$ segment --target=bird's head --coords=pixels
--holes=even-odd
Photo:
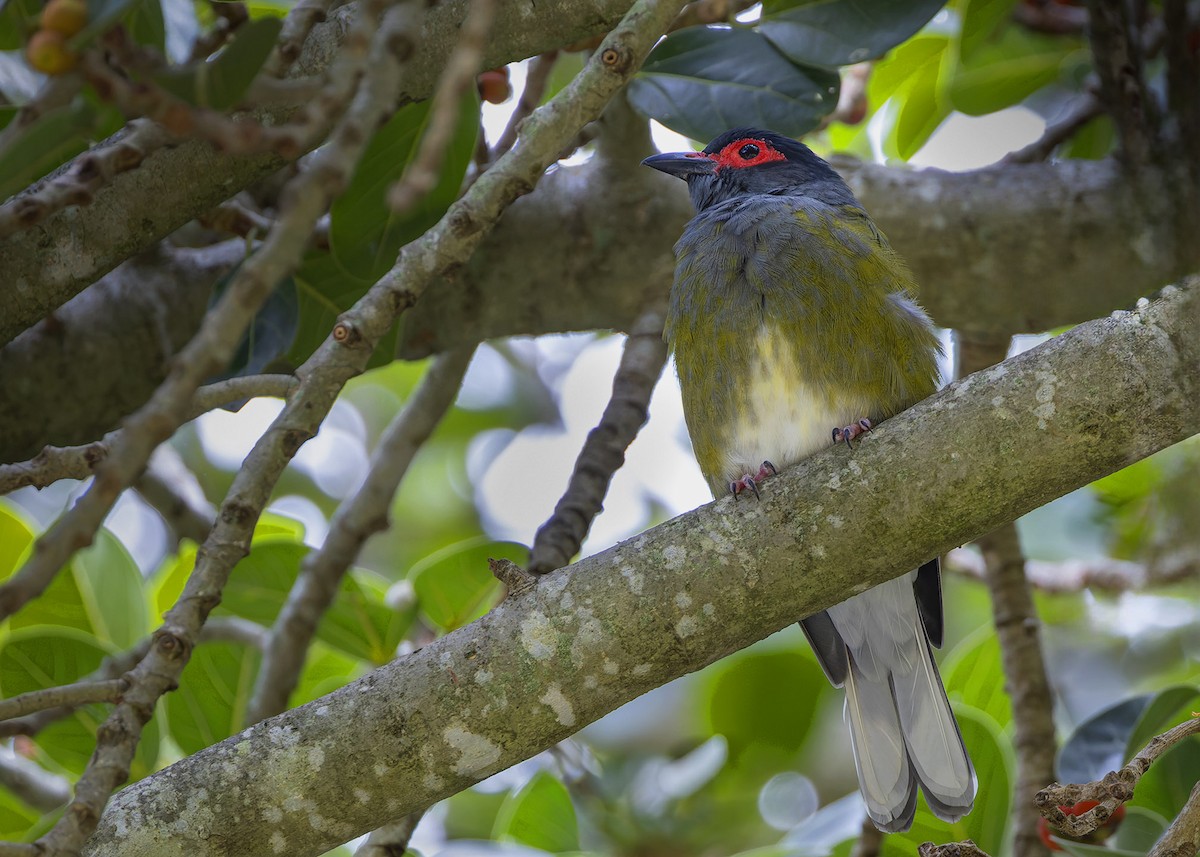
[[[837,198],[828,200],[842,202],[845,197],[853,198],[838,174],[823,160],[802,143],[770,131],[751,128],[732,129],[716,138],[702,151],[658,154],[644,160],[643,164],[687,181],[693,202],[698,210],[742,196],[762,194],[798,194]]]

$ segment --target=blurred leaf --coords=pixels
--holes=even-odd
[[[796,65],[772,46],[759,32],[743,29],[721,29],[699,26],[676,31],[657,45],[629,87],[629,101],[638,111],[693,139],[705,142],[729,129],[741,126],[768,128],[795,138],[813,129],[836,106],[840,81],[836,72]]]
[[[86,27],[79,33],[69,40],[71,46],[77,48],[106,31],[132,9],[134,5],[143,0],[87,0],[88,14],[88,22]]]
[[[350,683],[366,673],[368,666],[358,659],[350,657],[343,653],[332,648],[318,640],[310,648],[305,659],[303,673],[289,701],[289,705],[298,706],[314,700]]]
[[[1137,806],[1127,806],[1125,817],[1110,840],[1111,846],[1118,850],[1134,852],[1140,854],[1146,854],[1167,828],[1169,822],[1164,817],[1143,807]]]
[[[166,90],[193,105],[226,111],[240,101],[270,54],[276,42],[282,23],[278,18],[268,17],[250,21],[237,29],[232,41],[213,58],[187,67],[170,69],[154,74],[153,79]]]
[[[866,812],[861,795],[856,791],[826,805],[788,832],[782,843],[793,847],[795,857],[828,857],[839,844],[849,841],[857,841],[861,834],[862,825],[866,818]]]
[[[1096,845],[1078,842],[1055,836],[1051,836],[1052,840],[1058,844],[1062,850],[1073,857],[1144,857],[1145,852],[1123,851],[1107,845]]]
[[[213,642],[197,647],[183,672],[178,689],[165,697],[168,727],[172,738],[185,753],[191,754],[220,741],[241,730],[245,725],[245,712],[261,657],[257,649],[232,642]]]
[[[176,556],[167,556],[157,570],[151,575],[148,590],[150,605],[154,618],[160,617],[175,604],[182,592],[189,575],[194,568],[198,547],[190,541],[183,541]]]
[[[542,101],[543,104],[566,87],[583,68],[586,57],[583,52],[560,52],[549,77]]]
[[[488,558],[505,558],[523,566],[528,560],[528,548],[513,542],[497,542],[481,536],[463,541],[431,554],[414,565],[407,574],[417,596],[418,609],[433,626],[443,631],[449,631],[467,624],[485,614],[497,602],[504,589],[491,573]]]
[[[970,58],[983,46],[995,37],[1002,28],[1011,21],[1012,11],[1020,0],[966,0],[963,6],[959,45],[959,54],[961,58]]]
[[[951,42],[947,37],[939,35],[919,35],[899,46],[873,67],[868,85],[870,99],[875,102],[881,102],[892,96],[896,90],[931,63],[940,64]]]
[[[1061,156],[1065,159],[1103,159],[1112,153],[1116,140],[1115,128],[1109,116],[1099,116],[1084,125],[1061,149]]]
[[[758,29],[786,56],[796,62],[831,67],[855,63],[879,57],[917,32],[945,5],[945,0],[821,0],[817,2],[797,2],[793,0],[766,0]]]
[[[526,785],[506,799],[499,809],[493,830],[493,838],[499,841],[517,842],[554,853],[579,850],[578,826],[574,807],[565,786],[546,771],[539,771]]]
[[[413,611],[396,612],[384,603],[386,586],[368,572],[353,570],[343,578],[336,600],[324,614],[317,630],[318,639],[346,654],[377,664],[390,660],[413,620]],[[261,539],[253,545],[251,553],[240,561],[224,591],[222,605],[218,608],[266,626],[273,624],[288,596],[304,559],[311,551],[306,545],[289,539],[275,537]]]
[[[954,710],[975,768],[979,789],[973,811],[953,826],[965,828],[966,836],[957,838],[971,838],[988,854],[1001,854],[1009,813],[1015,765],[1008,739],[1004,738],[994,720],[985,713],[971,707],[959,705]]]
[[[37,20],[40,13],[42,4],[36,0],[0,0],[0,50],[17,50],[23,48],[30,34],[38,28]]]
[[[1190,711],[1200,708],[1200,689],[1193,686],[1181,685],[1161,690],[1152,697],[1141,713],[1127,739],[1123,764],[1143,749],[1153,738],[1185,720]]]
[[[481,790],[477,788],[468,788],[445,800],[442,804],[446,809],[444,821],[446,837],[451,840],[460,839],[486,840],[492,837],[498,813],[508,796],[507,792],[501,791],[493,792]]]
[[[941,79],[941,62],[931,58],[910,79],[903,95],[899,96],[899,113],[894,126],[894,142],[900,158],[907,160],[917,153],[951,112],[950,102],[944,97]]]
[[[253,542],[264,538],[281,537],[297,542],[303,542],[306,530],[304,524],[296,519],[264,510],[255,526],[253,537]]]
[[[23,189],[87,147],[87,137],[98,121],[97,111],[83,99],[77,99],[71,104],[48,111],[31,124],[17,132],[0,151],[0,201]]]
[[[948,94],[953,107],[969,115],[985,115],[1019,103],[1034,92],[1057,79],[1061,68],[1071,55],[1082,49],[1078,40],[1032,33],[1023,28],[1009,27],[1003,31],[1000,37],[980,47],[968,57],[961,57],[959,66],[949,81]]]
[[[1065,783],[1085,783],[1102,778],[1107,773],[1123,766],[1126,761],[1126,749],[1131,734],[1153,698],[1153,695],[1143,695],[1124,700],[1096,714],[1078,726],[1059,751],[1056,768],[1059,781]]]
[[[981,627],[961,642],[946,659],[943,668],[945,685],[949,695],[986,713],[1001,726],[1005,726],[1012,721],[1011,701],[1004,688],[1004,678],[999,641],[993,628],[989,625]]]
[[[32,691],[73,683],[97,669],[104,657],[113,652],[92,635],[78,629],[42,625],[13,631],[0,643],[0,695],[7,698]],[[36,745],[50,759],[71,773],[81,774],[95,746],[95,729],[105,712],[103,706],[86,706],[42,730],[35,738]]]
[[[387,200],[388,191],[414,161],[429,120],[431,101],[425,101],[407,105],[399,110],[372,138],[345,193],[334,202],[331,211],[330,241],[333,255],[340,266],[354,277],[374,282],[395,264],[400,248],[420,236],[437,222],[458,196],[466,170],[474,151],[479,125],[479,106],[477,97],[471,94],[461,100],[455,133],[446,150],[437,183],[406,215],[399,216],[391,210]]]
[[[229,367],[213,380],[261,374],[268,366],[288,352],[296,335],[299,323],[299,305],[296,284],[292,277],[287,277],[276,286],[263,306],[259,309],[241,340]],[[213,288],[209,306],[217,304],[240,267],[240,263],[222,277]],[[232,403],[228,408],[236,411],[241,405]]]
[[[1184,807],[1193,788],[1197,782],[1197,773],[1200,769],[1200,738],[1192,736],[1178,744],[1159,758],[1139,782],[1136,788],[1133,803],[1169,818],[1175,818]]]
[[[40,812],[33,809],[20,800],[7,789],[0,790],[0,837],[8,841],[30,841],[28,834],[31,827],[41,816]]]
[[[93,635],[102,641],[123,649],[134,645],[146,632],[148,624],[140,571],[119,541],[108,530],[100,529],[92,546],[77,554],[40,597],[32,601],[10,619],[10,627],[17,628],[51,625],[73,628]]]
[[[136,0],[123,22],[137,44],[153,47],[161,52],[165,52],[166,31],[161,0]]]
[[[298,297],[299,325],[288,358],[291,364],[297,366],[304,362],[329,335],[340,314],[348,309],[366,293],[373,282],[347,273],[329,251],[311,250],[306,256],[295,276]],[[376,368],[393,362],[398,325],[393,325],[381,340],[371,358],[367,368]]]
[[[0,581],[8,578],[16,569],[34,538],[34,529],[27,521],[24,510],[4,498],[0,498]]]
[[[827,684],[819,667],[813,658],[795,651],[753,652],[737,655],[722,661],[705,691],[707,698],[702,710],[706,711],[711,732],[726,736],[731,760],[739,763],[749,751],[755,763],[781,769],[789,765],[792,757],[803,745],[808,736],[818,701]]]

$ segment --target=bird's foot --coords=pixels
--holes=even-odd
[[[758,483],[778,473],[777,468],[769,461],[764,461],[756,475],[747,474],[736,480],[730,482],[730,489],[735,499],[744,491],[751,491],[756,498],[760,498]]]
[[[853,424],[842,427],[835,427],[832,431],[832,438],[835,445],[840,442],[844,441],[848,447],[852,448],[852,441],[862,435],[872,430],[872,422],[866,418],[862,418]]]

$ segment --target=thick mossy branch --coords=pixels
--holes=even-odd
[[[1088,323],[1004,363],[969,377],[880,426],[856,450],[829,449],[774,477],[758,503],[717,501],[543,579],[529,591],[509,598],[484,618],[313,703],[272,718],[126,789],[113,799],[85,853],[93,855],[315,855],[405,813],[416,811],[552,745],[629,700],[884,580],[1142,457],[1200,431],[1200,287],[1193,284],[1132,312]]]

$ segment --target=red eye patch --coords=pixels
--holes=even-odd
[[[716,161],[718,170],[726,167],[743,168],[771,162],[788,160],[785,155],[761,139],[749,138],[743,138],[727,145],[718,153],[708,156]]]

